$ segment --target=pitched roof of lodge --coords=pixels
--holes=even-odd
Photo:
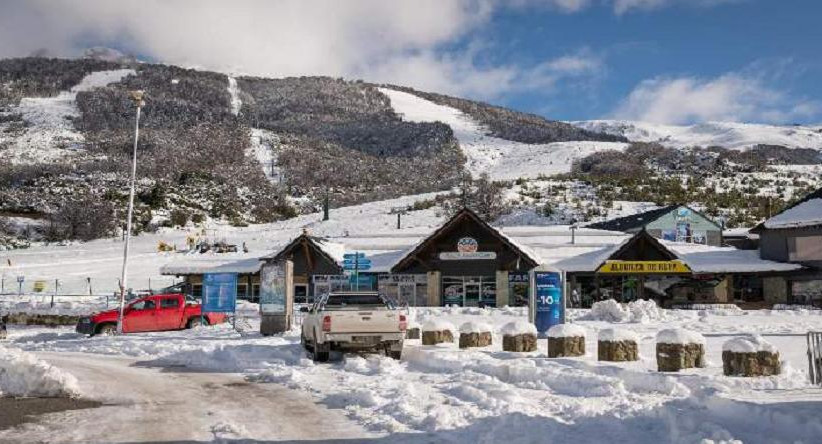
[[[617,218],[609,220],[586,225],[587,228],[591,228],[625,232],[642,228],[680,207],[684,207],[703,217],[719,228],[719,225],[702,213],[682,204],[674,204],[636,214]]]
[[[769,229],[779,229],[804,228],[822,225],[822,188],[819,188],[783,210],[777,214],[759,224],[750,231],[756,233]]]
[[[527,247],[518,243],[510,237],[504,234],[484,221],[473,211],[467,208],[463,208],[456,213],[452,218],[438,228],[416,245],[404,252],[400,259],[390,268],[392,272],[401,269],[411,263],[416,255],[434,242],[439,236],[455,226],[464,219],[468,219],[482,228],[486,230],[493,236],[500,240],[503,244],[513,250],[526,261],[531,263],[530,268],[540,264],[541,259],[534,251]]]
[[[786,272],[798,270],[804,268],[797,264],[785,263],[761,259],[757,250],[741,250],[731,247],[716,247],[698,244],[660,240],[653,237],[643,230],[617,245],[608,246],[595,250],[561,259],[551,264],[560,269],[569,272],[595,272],[605,261],[622,258],[624,254],[630,252],[631,246],[637,243],[639,239],[650,242],[654,249],[662,253],[667,261],[677,259],[685,263],[695,273],[700,274],[723,273],[753,273]]]

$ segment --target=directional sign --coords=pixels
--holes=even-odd
[[[352,261],[358,258],[363,259],[361,258],[365,258],[365,254],[360,252],[356,252],[358,253],[345,253],[342,257],[346,260],[350,260]]]
[[[353,267],[356,265],[362,266],[365,265],[371,265],[372,263],[370,259],[366,259],[362,258],[356,261],[352,260],[344,260],[343,263],[344,266],[348,266]]]
[[[371,269],[371,264],[359,264],[359,266],[355,267],[354,263],[349,265],[344,263],[343,267],[345,271],[346,270],[354,271],[355,270],[363,271]]]

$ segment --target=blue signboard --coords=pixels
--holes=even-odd
[[[357,258],[361,258],[359,259],[365,258],[365,254],[361,252],[357,252],[355,253],[345,253],[343,256],[344,260],[349,260],[353,261]]]
[[[237,286],[237,273],[207,273],[203,275],[203,288],[202,313],[234,313],[236,308]]]
[[[563,323],[563,295],[561,277],[560,273],[556,272],[552,272],[534,271],[535,291],[535,317],[534,322],[539,333],[545,333],[551,326]]]

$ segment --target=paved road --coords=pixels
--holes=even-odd
[[[76,353],[36,353],[39,357],[73,374],[78,378],[82,392],[104,402],[105,406],[96,409],[78,410],[45,415],[37,422],[0,432],[0,442],[164,442],[186,440],[229,440],[246,438],[257,440],[304,440],[365,438],[372,436],[337,410],[330,410],[314,402],[308,394],[271,384],[249,384],[238,374],[191,372],[178,368],[148,368],[135,365],[136,359]]]

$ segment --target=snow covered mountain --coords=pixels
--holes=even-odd
[[[807,148],[822,150],[822,127],[796,126],[785,126],[728,122],[709,122],[700,124],[679,126],[673,125],[665,125],[634,121],[614,120],[591,120],[570,122],[575,125],[587,130],[625,137],[634,142],[658,142],[668,147],[677,148],[696,146],[719,146],[731,149],[745,149],[759,144],[782,146],[789,148]]]

